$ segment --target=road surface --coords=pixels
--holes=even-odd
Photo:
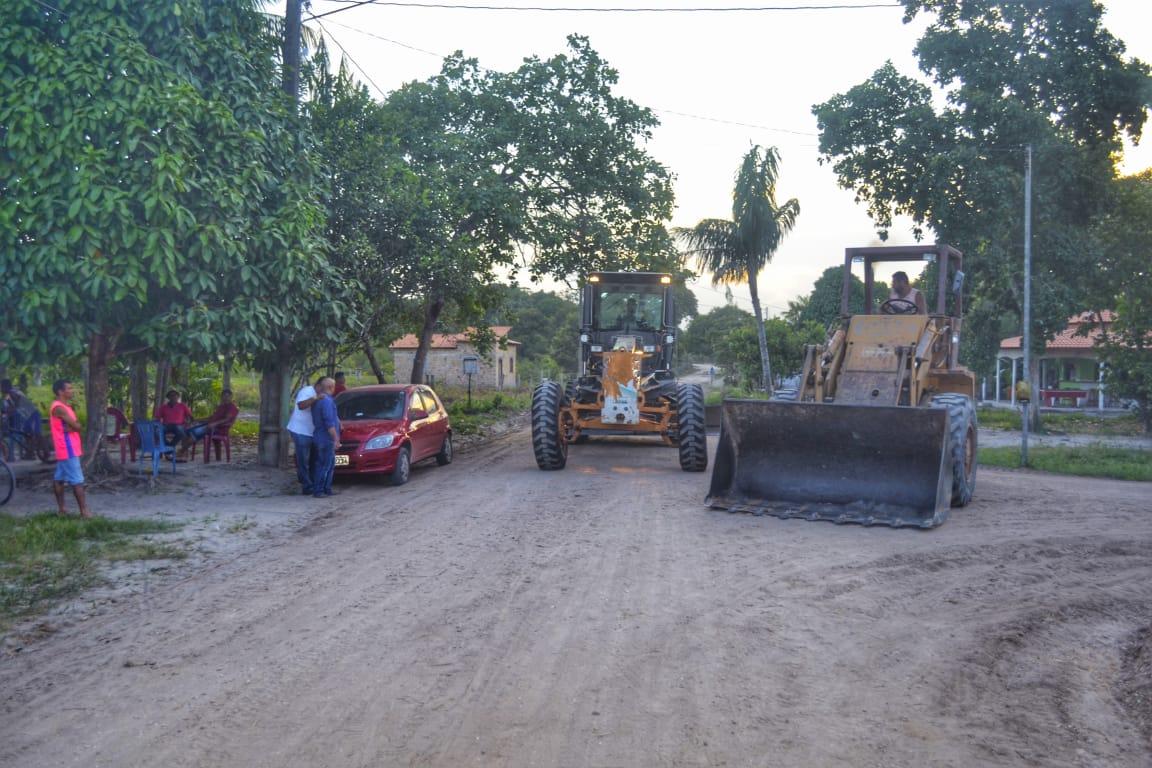
[[[674,449],[624,440],[574,446],[565,472],[536,470],[526,433],[518,432],[442,468],[417,469],[402,489],[358,482],[319,506],[317,521],[294,535],[132,598],[0,661],[0,765],[13,767],[258,766],[1098,766],[1144,768],[1152,764],[1152,485],[981,470],[974,503],[934,531],[871,529],[709,511],[701,504],[708,476],[679,472]],[[284,496],[285,509],[318,502]]]

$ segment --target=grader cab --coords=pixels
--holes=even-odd
[[[957,363],[963,313],[961,252],[947,245],[846,249],[840,321],[823,344],[808,346],[797,391],[775,401],[728,400],[723,403],[721,433],[707,503],[714,508],[817,520],[931,528],[945,521],[951,506],[967,505],[974,489],[976,440],[975,381],[971,372]],[[901,262],[922,268],[933,283],[932,296],[923,297],[930,312],[921,315],[916,301],[892,295],[879,302],[873,298],[876,263]],[[863,314],[848,314],[853,263],[863,264],[865,294]]]
[[[671,274],[640,272],[601,272],[590,275],[582,289],[579,374],[562,387],[558,382],[546,380],[533,391],[532,432],[535,457],[540,470],[556,470],[565,467],[569,444],[604,435],[634,435],[658,437],[667,445],[678,447],[681,467],[686,471],[704,471],[707,465],[703,393],[699,386],[678,382],[671,368],[677,333]]]

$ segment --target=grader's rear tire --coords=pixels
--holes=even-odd
[[[567,455],[567,435],[562,420],[565,409],[565,400],[564,391],[557,382],[544,381],[533,391],[531,415],[533,449],[538,467],[542,470],[558,470],[565,468]]]
[[[957,394],[943,394],[932,397],[933,406],[948,408],[949,416],[949,425],[948,448],[952,472],[952,486],[951,507],[962,507],[968,504],[971,499],[975,486],[977,463],[977,423],[975,408],[970,398]]]
[[[701,472],[707,468],[706,433],[705,424],[704,397],[700,386],[692,384],[679,384],[676,389],[679,457],[682,471]]]

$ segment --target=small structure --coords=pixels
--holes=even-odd
[[[494,326],[490,328],[498,343],[488,351],[487,356],[481,355],[470,340],[472,329],[461,333],[433,334],[425,363],[425,382],[434,387],[446,386],[465,388],[468,384],[468,370],[473,370],[472,386],[479,390],[505,390],[518,388],[518,354],[520,343],[507,338],[512,326]],[[410,381],[418,339],[415,334],[408,334],[389,345],[393,355],[396,383]]]
[[[1043,407],[1093,407],[1102,409],[1111,405],[1103,383],[1104,364],[1100,360],[1096,342],[1114,319],[1114,312],[1106,310],[1101,313],[1085,312],[1070,318],[1066,328],[1047,342],[1044,354],[1033,358],[1032,364],[1038,367],[1040,386],[1039,405]],[[997,359],[994,402],[1006,400],[1016,405],[1016,382],[1023,372],[1022,336],[1015,336],[1001,340]]]

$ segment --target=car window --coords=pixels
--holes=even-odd
[[[421,391],[422,398],[425,405],[425,410],[430,414],[436,413],[439,409],[437,401],[431,390],[423,389]]]
[[[419,390],[415,390],[412,395],[410,409],[410,413],[417,409],[421,409],[427,411],[426,405],[424,403],[421,394]]]
[[[400,418],[403,412],[404,397],[402,392],[376,392],[346,395],[336,401],[338,417],[343,421],[382,419],[392,420]]]

